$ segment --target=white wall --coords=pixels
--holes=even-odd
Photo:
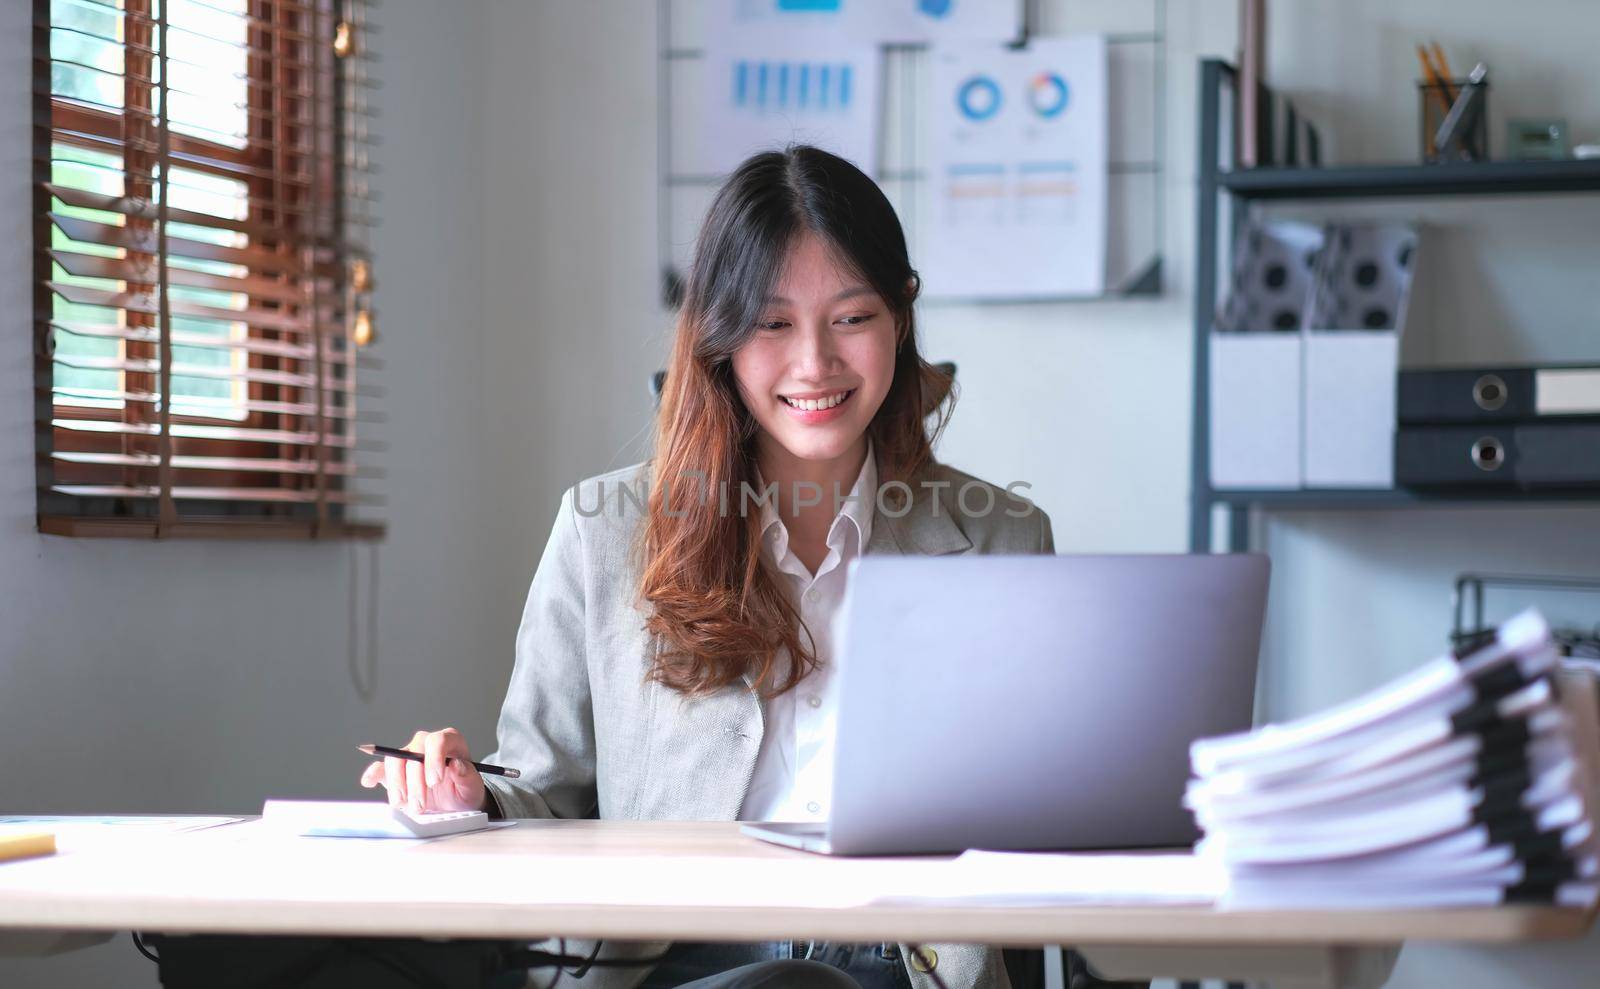
[[[382,10],[382,159],[378,305],[389,423],[385,426],[389,537],[380,550],[378,692],[372,704],[358,699],[346,670],[351,551],[346,546],[236,542],[160,544],[42,537],[34,531],[31,346],[30,3],[0,3],[0,8],[0,290],[0,309],[9,314],[0,360],[0,812],[258,812],[264,796],[351,796],[363,762],[352,746],[364,740],[406,738],[415,726],[452,723],[487,743],[509,671],[515,615],[498,606],[497,585],[484,566],[502,524],[488,514],[489,407],[482,384],[485,347],[482,217],[484,20],[481,6],[386,0]],[[125,933],[111,944],[47,962],[0,960],[0,986],[156,985],[154,967],[136,954]]]
[[[483,389],[495,399],[488,431],[491,516],[500,526],[492,566],[499,609],[517,609],[563,489],[580,478],[640,460],[651,410],[646,377],[663,363],[668,317],[655,305],[655,3],[636,2],[568,3],[492,0],[489,4],[484,111],[487,121],[483,215],[486,325]]]

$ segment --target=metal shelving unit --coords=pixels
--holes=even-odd
[[[1593,488],[1505,489],[1329,489],[1261,490],[1235,489],[1211,492],[1212,503],[1232,506],[1256,506],[1287,509],[1353,509],[1366,508],[1385,509],[1426,506],[1518,504],[1584,501],[1600,501],[1600,495]]]
[[[1600,192],[1600,159],[1570,159],[1553,161],[1511,161],[1468,163],[1369,165],[1305,168],[1262,168],[1218,173],[1218,185],[1228,193],[1248,199],[1297,199],[1366,198],[1459,195]]]
[[[1193,317],[1194,363],[1194,398],[1191,453],[1190,549],[1207,553],[1213,548],[1213,509],[1223,505],[1227,514],[1227,546],[1232,552],[1248,549],[1251,511],[1279,509],[1329,510],[1549,503],[1600,503],[1600,489],[1317,490],[1216,490],[1210,486],[1209,339],[1214,320],[1220,259],[1219,232],[1225,232],[1228,246],[1254,202],[1499,195],[1600,193],[1600,160],[1336,166],[1332,167],[1229,169],[1231,149],[1223,146],[1224,112],[1232,103],[1237,73],[1227,62],[1207,58],[1200,65],[1198,164],[1199,168],[1196,269]]]

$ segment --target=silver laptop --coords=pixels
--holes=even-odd
[[[1181,798],[1189,774],[1188,747],[1192,739],[1250,728],[1269,567],[1265,555],[861,557],[853,562],[838,636],[838,714],[832,799],[828,822],[745,824],[743,832],[765,840],[828,854],[903,854],[985,849],[1083,849],[1186,846],[1198,836]]]

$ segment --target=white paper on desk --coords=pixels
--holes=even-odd
[[[1480,771],[1474,761],[1462,760],[1421,774],[1329,799],[1270,806],[1260,799],[1247,803],[1243,800],[1194,805],[1197,820],[1205,832],[1226,832],[1237,835],[1267,831],[1304,837],[1311,832],[1348,830],[1372,815],[1399,808],[1450,788],[1468,788]],[[1529,808],[1545,805],[1575,790],[1579,768],[1564,740],[1555,737],[1546,744],[1528,747],[1527,760],[1534,780],[1523,788],[1522,800]],[[1294,796],[1293,788],[1285,788],[1285,796]]]
[[[489,821],[471,830],[431,836],[411,836],[401,837],[350,835],[343,834],[305,835],[270,819],[261,818],[244,822],[208,838],[213,842],[229,842],[253,845],[265,845],[285,854],[292,854],[294,843],[300,842],[311,843],[307,847],[331,844],[343,848],[363,846],[378,849],[411,845],[435,843],[480,832],[515,827],[516,821]]]
[[[241,818],[217,816],[78,815],[0,815],[0,836],[22,833],[50,832],[55,835],[58,853],[107,847],[126,848],[129,843],[137,843],[211,829],[240,822]]]
[[[1434,817],[1456,820],[1456,800],[1470,812],[1476,811],[1485,799],[1485,790],[1459,771],[1457,780],[1444,776],[1419,780],[1405,787],[1353,799],[1331,808],[1315,807],[1226,822],[1223,827],[1207,828],[1208,836],[1223,836],[1230,842],[1251,845],[1297,844],[1324,840],[1337,841],[1363,834],[1376,834]],[[1576,766],[1569,758],[1543,769],[1524,787],[1517,800],[1528,811],[1541,811],[1559,801],[1573,802]]]
[[[1528,680],[1553,667],[1557,659],[1548,624],[1536,609],[1528,609],[1501,625],[1496,642],[1459,661],[1453,654],[1439,657],[1388,684],[1316,714],[1285,723],[1269,725],[1247,732],[1197,740],[1190,746],[1191,762],[1196,775],[1213,776],[1234,769],[1265,775],[1273,772],[1291,774],[1334,755],[1363,747],[1375,736],[1400,725],[1412,725],[1453,714],[1476,699],[1468,679],[1492,668],[1514,661]]]
[[[1484,828],[1474,823],[1473,812],[1482,794],[1457,788],[1386,812],[1343,823],[1339,828],[1269,833],[1236,833],[1229,831],[1208,834],[1196,846],[1197,854],[1218,859],[1230,866],[1249,863],[1264,865],[1350,858],[1406,847],[1459,832]],[[1582,803],[1574,794],[1539,808],[1532,816],[1538,832],[1559,830],[1581,842],[1589,837],[1589,823],[1584,819]]]
[[[1365,889],[1497,883],[1506,886],[1513,886],[1527,879],[1528,864],[1513,858],[1513,851],[1508,845],[1495,845],[1478,852],[1453,859],[1428,860],[1395,858],[1391,853],[1335,863],[1310,863],[1275,866],[1236,867],[1230,870],[1231,888],[1252,888],[1294,890],[1360,891]],[[1593,855],[1573,854],[1574,878],[1591,882],[1600,875],[1600,860]]]
[[[1483,744],[1481,735],[1466,735],[1428,746],[1383,763],[1330,776],[1320,772],[1270,788],[1226,791],[1209,785],[1207,780],[1192,780],[1183,800],[1207,831],[1226,821],[1266,816],[1323,805],[1337,812],[1349,812],[1344,802],[1377,793],[1394,794],[1398,789],[1422,780],[1459,776],[1463,766],[1474,769]],[[1572,745],[1561,735],[1547,734],[1534,737],[1525,748],[1535,771],[1541,771],[1573,757]]]
[[[1363,909],[1370,910],[1493,907],[1506,903],[1505,887],[1497,884],[1463,884],[1413,883],[1337,890],[1316,886],[1285,888],[1278,884],[1236,885],[1217,905],[1224,909],[1253,910],[1275,909],[1324,910]],[[1600,889],[1594,882],[1567,882],[1557,887],[1551,906],[1593,908],[1600,899]]]
[[[1145,904],[1200,905],[1213,903],[1226,889],[1228,875],[1219,863],[1187,853],[1161,854],[1029,853],[972,850],[951,861],[947,870],[926,875],[927,885],[915,892],[877,898],[876,902],[923,902],[1001,906],[1041,906],[1071,904]]]
[[[1458,736],[1451,718],[1473,702],[1471,690],[1457,686],[1451,695],[1383,723],[1371,724],[1329,740],[1284,751],[1202,777],[1191,788],[1221,794],[1250,792],[1345,777],[1403,758]],[[1563,724],[1547,682],[1538,681],[1495,702],[1503,718],[1527,716],[1529,731],[1536,735],[1562,730]],[[1261,731],[1271,734],[1271,726]]]

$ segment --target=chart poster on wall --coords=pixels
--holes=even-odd
[[[705,59],[702,124],[697,159],[700,170],[717,176],[731,171],[750,154],[795,143],[813,144],[842,156],[870,174],[875,168],[879,134],[881,53],[875,44],[842,45],[823,42],[733,43],[724,37],[708,43]]]
[[[1103,36],[1079,36],[1034,40],[1022,51],[990,45],[941,45],[932,52],[932,138],[928,172],[930,194],[923,198],[919,265],[928,297],[979,299],[1032,298],[1100,294],[1105,285],[1107,196],[1107,50]]]
[[[824,34],[843,42],[910,43],[951,40],[982,41],[1014,41],[1021,37],[1024,0],[712,0],[706,11],[711,29],[726,28],[747,35],[765,33],[790,38],[806,34]]]
[[[855,0],[866,23],[864,28],[882,43],[902,43],[974,41],[1012,42],[1022,37],[1023,0]]]

